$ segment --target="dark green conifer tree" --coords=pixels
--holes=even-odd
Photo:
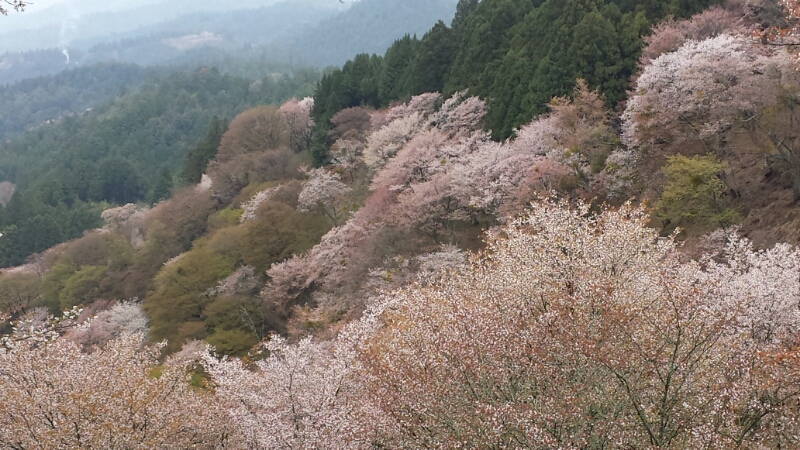
[[[150,202],[153,204],[157,203],[162,200],[168,199],[170,197],[173,186],[173,177],[168,167],[166,165],[161,169],[159,178],[153,190]]]
[[[195,184],[199,183],[205,171],[209,161],[214,157],[220,144],[223,135],[227,130],[228,124],[227,119],[221,121],[218,116],[214,116],[207,134],[197,145],[190,150],[186,157],[180,176],[184,183],[189,184]]]
[[[383,65],[380,77],[379,94],[381,106],[387,106],[390,102],[408,97],[410,92],[409,83],[410,73],[413,61],[417,53],[419,45],[419,39],[406,35],[401,39],[397,40],[387,51],[383,61]]]
[[[424,35],[420,42],[417,53],[412,63],[409,76],[408,87],[410,95],[416,95],[426,92],[441,92],[444,88],[448,71],[452,63],[453,56],[456,50],[456,44],[455,35],[452,29],[446,26],[443,22],[439,21],[433,28]]]

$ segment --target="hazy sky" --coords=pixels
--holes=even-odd
[[[5,52],[28,51],[40,48],[66,48],[77,42],[108,37],[114,41],[116,34],[133,32],[138,29],[147,29],[160,23],[165,23],[181,15],[197,11],[220,11],[261,7],[284,1],[294,2],[299,0],[93,0],[30,0],[31,4],[21,13],[12,13],[5,17],[0,17],[0,54]],[[353,3],[349,1],[345,3],[338,0],[301,0],[305,3],[311,2],[340,10]]]
[[[37,0],[34,2],[32,2],[31,8],[36,9],[42,9],[57,3],[61,3],[69,0]]]

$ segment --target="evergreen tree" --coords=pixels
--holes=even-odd
[[[161,170],[160,176],[155,186],[151,196],[151,203],[154,204],[162,200],[168,199],[170,197],[173,186],[173,177],[168,167],[164,166]]]
[[[453,30],[440,21],[424,35],[420,42],[416,56],[413,60],[409,76],[408,87],[410,95],[417,95],[426,92],[441,92],[444,88],[447,76],[456,48],[455,34]]]
[[[405,98],[409,95],[409,78],[411,66],[419,47],[419,42],[416,37],[412,37],[406,35],[401,39],[396,41],[387,51],[383,61],[382,70],[380,78],[379,94],[381,105],[386,106],[392,101]]]
[[[101,162],[98,169],[96,183],[94,188],[93,197],[96,200],[103,200],[117,204],[123,204],[135,202],[142,199],[145,193],[144,187],[141,178],[131,163],[124,159],[123,158],[109,158]]]
[[[0,232],[0,266],[7,267],[17,265],[21,263],[27,255],[24,248],[21,245],[19,229],[15,225],[11,225],[2,229]]]
[[[207,134],[197,145],[190,150],[186,157],[180,176],[184,183],[189,184],[196,184],[200,182],[202,176],[205,172],[208,162],[215,156],[223,135],[227,131],[228,125],[227,119],[221,121],[218,116],[214,116]],[[163,172],[161,178],[163,180]]]
[[[479,0],[459,0],[456,11],[455,15],[451,23],[451,27],[455,30],[461,30],[470,14],[478,7]]]
[[[20,228],[19,244],[24,250],[25,255],[33,253],[41,252],[63,241],[63,234],[61,228],[55,218],[49,215],[36,215],[24,221]]]

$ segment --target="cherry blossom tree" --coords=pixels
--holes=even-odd
[[[740,115],[759,111],[777,99],[782,73],[794,70],[791,60],[785,52],[776,51],[766,55],[755,50],[754,45],[747,40],[729,35],[721,35],[701,41],[690,41],[674,52],[661,55],[644,68],[623,115],[623,139],[628,146],[665,142],[672,145],[689,140],[701,141],[713,137],[730,126]]]
[[[449,244],[443,244],[438,251],[426,253],[415,258],[416,262],[419,266],[418,275],[420,282],[434,283],[449,270],[456,270],[462,268],[467,261],[467,254],[455,245]]]
[[[223,448],[230,431],[225,415],[208,393],[196,391],[188,385],[187,363],[173,359],[159,365],[160,346],[149,346],[141,333],[125,333],[91,353],[83,352],[81,346],[70,340],[59,338],[65,320],[50,320],[45,323],[4,338],[4,349],[0,351],[0,402],[4,406],[0,421],[0,447],[35,449],[70,448],[140,449],[163,448]],[[65,317],[66,323],[77,317],[77,311]]]
[[[483,119],[486,113],[486,104],[476,96],[468,96],[468,91],[464,90],[454,94],[443,103],[441,108],[431,116],[431,121],[440,129],[451,136],[458,135],[468,135],[481,129],[483,124]]]
[[[800,3],[796,0],[780,0],[776,2],[766,2],[762,5],[754,5],[756,10],[759,10],[757,16],[767,16],[765,17],[759,17],[765,26],[753,33],[754,37],[759,37],[762,44],[778,46],[792,46],[800,44],[798,23],[800,19]]]
[[[390,122],[371,134],[367,140],[367,145],[363,152],[363,158],[368,167],[377,167],[383,164],[389,158],[395,155],[400,148],[418,131],[422,128],[422,123],[423,118],[419,113],[415,112],[410,115],[401,117]]]
[[[82,346],[86,349],[93,346],[103,347],[110,341],[124,334],[147,334],[147,320],[139,304],[134,301],[116,303],[110,308],[100,312],[92,318],[87,325],[71,331],[64,337]]]
[[[672,238],[662,238],[648,226],[646,210],[628,205],[591,214],[588,204],[547,201],[535,202],[528,214],[488,234],[486,252],[467,258],[452,245],[414,259],[421,270],[421,282],[368,300],[364,316],[343,327],[337,337],[327,342],[306,338],[293,345],[275,336],[265,346],[267,358],[254,364],[204,355],[203,360],[219,399],[249,448],[373,448],[379,446],[390,448],[591,448],[607,446],[638,448],[772,448],[796,446],[800,378],[797,327],[800,311],[800,251],[786,245],[755,252],[748,241],[730,234],[721,253],[688,262]],[[372,205],[326,235],[320,245],[269,270],[273,289],[285,285],[296,292],[330,280],[372,230],[366,229],[368,211],[384,211]],[[397,206],[391,202],[379,207],[391,210]]]
[[[282,115],[285,124],[289,131],[289,145],[295,152],[299,152],[308,148],[311,143],[313,132],[314,123],[311,118],[310,114],[314,102],[312,97],[307,97],[299,101],[295,97],[282,104],[279,110]]]
[[[386,161],[384,166],[377,170],[371,181],[371,190],[376,190],[382,188],[388,188],[398,191],[412,183],[424,182],[435,175],[446,171],[452,157],[457,157],[461,155],[465,148],[457,145],[440,131],[435,129],[420,130],[391,157]]]
[[[325,168],[309,169],[301,168],[301,171],[309,177],[298,197],[298,210],[305,212],[315,211],[319,211],[329,218],[333,223],[335,227],[346,213],[344,206],[345,197],[352,192],[352,189],[340,181],[341,177],[338,173],[332,173]]]
[[[700,41],[723,34],[738,35],[747,32],[741,13],[737,14],[720,6],[714,6],[686,20],[675,21],[671,19],[658,24],[654,27],[652,33],[644,38],[646,43],[639,62],[644,66],[663,54],[676,51],[688,41]]]
[[[242,223],[256,219],[258,210],[263,203],[269,200],[276,194],[284,189],[283,184],[275,187],[265,189],[257,193],[249,200],[240,204],[240,208],[244,210],[240,220]]]
[[[355,181],[354,173],[365,165],[362,158],[365,144],[357,140],[352,140],[338,139],[331,148],[331,164],[337,168],[349,174],[351,182]]]
[[[351,107],[343,110],[334,115],[330,121],[333,128],[329,131],[329,135],[337,139],[358,140],[362,140],[371,127],[371,116],[369,110],[363,107]]]
[[[766,163],[790,174],[795,201],[800,200],[800,152],[797,129],[797,92],[800,81],[793,56],[777,47],[767,48],[741,37],[722,35],[699,42],[690,41],[677,51],[660,56],[644,69],[623,116],[623,140],[631,147],[637,146],[648,154],[645,163],[656,168],[663,164],[663,157],[678,148],[684,154],[728,151],[725,147],[727,134],[736,130],[746,130],[750,135],[755,147],[767,154]]]
[[[359,387],[351,377],[355,362],[355,347],[361,339],[360,334],[348,330],[342,333],[335,342],[328,345],[313,343],[309,337],[291,346],[282,337],[274,336],[262,346],[268,357],[255,363],[253,368],[246,367],[239,359],[219,359],[210,353],[204,355],[203,364],[213,380],[218,397],[223,401],[238,432],[244,437],[248,449],[362,449],[372,448],[368,429],[359,418],[359,411],[364,406],[358,393]]]
[[[409,287],[386,297],[381,324],[362,352],[368,396],[385,419],[379,432],[384,446],[407,448],[592,448],[596,446],[690,448],[770,447],[796,445],[797,372],[790,368],[796,357],[794,324],[800,298],[797,269],[800,253],[784,248],[754,254],[747,245],[733,243],[729,252],[759,262],[745,265],[732,255],[726,263],[681,262],[674,243],[645,226],[648,219],[643,209],[627,206],[592,216],[586,207],[545,202],[535,205],[531,213],[493,234],[484,257],[472,259],[468,268],[449,273],[434,285]],[[786,282],[786,290],[772,288]],[[763,324],[777,324],[764,330]]]
[[[439,93],[424,93],[413,97],[407,102],[390,108],[384,119],[387,123],[398,118],[407,117],[417,112],[424,117],[434,114],[441,105],[443,96]]]
[[[144,235],[146,231],[145,219],[149,210],[150,209],[138,207],[134,204],[127,204],[121,207],[111,208],[103,211],[101,217],[106,223],[106,229],[128,238],[131,244],[135,248],[141,248],[144,244]]]

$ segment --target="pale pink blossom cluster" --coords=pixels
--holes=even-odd
[[[557,188],[560,179],[585,170],[592,152],[608,151],[605,144],[611,131],[602,99],[582,84],[574,100],[560,99],[553,103],[553,112],[520,129],[517,140],[499,143],[490,140],[488,133],[479,130],[485,108],[480,100],[459,92],[432,113],[430,105],[438,105],[440,97],[436,95],[417,96],[407,105],[392,108],[395,119],[367,137],[363,158],[371,173],[370,193],[363,206],[344,224],[331,231],[309,252],[274,266],[268,273],[270,281],[261,295],[285,305],[302,293],[337,297],[348,279],[365,279],[369,272],[386,272],[380,260],[372,257],[382,239],[405,232],[417,234],[421,231],[434,240],[434,246],[452,239],[453,228],[459,223],[472,223],[487,219],[500,222],[522,210],[538,190]],[[592,184],[614,187],[621,198],[625,193],[622,174],[630,176],[633,165],[619,167],[630,160],[620,157],[621,153],[611,152],[610,163],[601,174],[593,174]],[[311,186],[316,196],[327,196],[325,202],[300,201],[304,208],[330,204],[332,198],[341,194],[335,186],[343,186],[335,174],[318,168],[313,174],[321,183],[308,184],[301,197],[311,198]],[[336,146],[343,155],[338,168],[355,170],[359,165],[351,159],[362,149],[360,142],[339,141]],[[573,165],[563,155],[569,148],[582,148]],[[393,279],[402,280],[407,276],[395,267]],[[429,247],[409,251],[408,257],[433,249]],[[454,133],[450,126],[458,127],[461,131]]]
[[[356,140],[350,140],[340,139],[333,146],[331,154],[331,164],[351,174],[360,167],[364,163],[362,158],[365,145],[363,142]]]
[[[643,67],[663,54],[676,51],[688,41],[699,41],[725,34],[735,35],[744,34],[746,30],[741,15],[719,6],[714,6],[686,20],[668,20],[658,24],[653,28],[653,32],[644,38],[646,45],[642,52],[640,62]]]
[[[407,117],[415,113],[417,113],[424,117],[428,117],[435,112],[442,102],[442,95],[439,93],[424,93],[413,97],[410,101],[393,107],[389,109],[386,115],[382,120],[387,123],[399,118]]]
[[[366,223],[363,218],[362,210],[344,224],[334,228],[322,237],[321,241],[305,254],[294,256],[285,261],[273,265],[267,272],[269,280],[260,294],[265,300],[281,305],[291,304],[294,299],[306,292],[313,284],[327,292],[336,292],[350,273],[350,265],[354,265],[365,242],[379,225],[375,223]]]
[[[276,336],[264,346],[270,355],[250,368],[237,360],[220,360],[209,353],[202,358],[219,397],[249,448],[326,448],[517,448],[585,448],[595,442],[608,442],[620,447],[676,446],[680,448],[790,448],[799,444],[797,403],[800,399],[800,353],[797,349],[800,251],[784,246],[754,252],[747,241],[731,236],[723,260],[685,261],[672,238],[662,238],[647,225],[648,213],[630,205],[591,214],[589,206],[548,200],[535,203],[528,214],[489,234],[486,251],[467,260],[454,246],[417,258],[420,265],[437,274],[435,282],[415,284],[371,299],[363,316],[343,328],[337,338],[327,342],[304,339],[293,345]]]
[[[234,445],[228,420],[223,410],[210,394],[197,391],[189,386],[186,364],[173,359],[159,363],[160,346],[148,346],[143,333],[125,332],[91,352],[87,352],[72,340],[58,337],[64,332],[63,326],[76,318],[79,311],[72,311],[60,320],[51,319],[32,330],[22,330],[3,339],[5,344],[0,352],[0,400],[4,413],[0,419],[0,446],[4,448],[35,448],[39,449],[76,448],[134,449],[177,448],[219,449]],[[110,313],[109,318],[117,313],[128,314],[120,310]]]
[[[333,173],[325,168],[311,169],[301,168],[302,172],[309,178],[303,186],[298,198],[298,210],[305,212],[320,211],[337,225],[345,214],[344,203],[348,194],[352,192],[352,189],[340,181],[342,177],[337,173]]]
[[[486,113],[486,105],[482,100],[475,96],[469,96],[467,89],[454,94],[443,103],[440,109],[431,116],[431,121],[438,128],[450,136],[467,136],[472,133],[481,129],[483,124],[483,119]]]
[[[467,253],[456,246],[451,244],[443,244],[438,251],[427,253],[420,255],[415,258],[417,264],[419,265],[418,276],[421,282],[433,283],[440,277],[445,275],[447,271],[462,268],[467,261]]]
[[[590,448],[599,441],[621,448],[796,448],[800,441],[800,250],[786,245],[755,251],[749,241],[730,233],[712,238],[725,244],[721,252],[688,261],[673,237],[659,237],[644,208],[629,205],[595,211],[585,202],[548,199],[533,203],[526,214],[486,233],[486,250],[471,255],[450,244],[411,258],[385,257],[383,267],[419,267],[419,281],[366,298],[360,316],[341,326],[332,340],[305,338],[293,343],[274,335],[262,345],[263,355],[241,359],[219,357],[195,341],[174,358],[160,359],[161,345],[146,343],[141,313],[134,303],[122,303],[79,326],[77,308],[59,318],[33,313],[0,342],[0,446],[11,448],[143,448],[260,449],[282,448],[357,449],[388,448]],[[326,235],[320,245],[269,270],[270,281],[300,290],[339,279],[334,273],[357,259],[358,248],[386,225],[378,220],[396,199],[384,188],[374,191],[368,206]],[[218,294],[234,293],[255,271],[245,265],[220,285]],[[110,340],[82,345],[73,337],[94,329]],[[198,362],[208,378],[198,389],[189,384],[190,373]],[[392,269],[372,272],[391,279]]]
[[[104,229],[121,235],[127,238],[133,247],[137,249],[144,245],[144,237],[146,230],[146,226],[145,221],[149,208],[140,207],[131,203],[122,206],[105,210],[101,213],[101,218],[107,223]]]
[[[249,200],[240,204],[240,208],[244,210],[240,218],[241,223],[257,219],[257,211],[262,204],[272,198],[277,193],[281,191],[284,187],[283,185],[279,185],[279,186],[268,188],[261,191],[256,194]]]
[[[203,365],[214,380],[217,395],[227,408],[231,419],[248,449],[290,448],[305,449],[372,449],[366,422],[362,421],[364,405],[358,386],[350,376],[357,363],[355,348],[362,336],[347,330],[333,343],[313,343],[310,337],[290,345],[282,337],[274,336],[262,346],[268,357],[255,363],[255,368],[247,368],[239,359],[220,359],[209,353],[204,356]]]
[[[300,100],[293,98],[283,103],[279,109],[284,122],[289,131],[289,144],[292,149],[297,152],[304,150],[309,146],[311,142],[314,124],[311,113],[314,103],[313,97],[306,97]]]
[[[383,126],[368,137],[367,144],[363,151],[363,158],[365,163],[370,167],[378,167],[384,163],[389,158],[395,155],[400,148],[422,127],[422,121],[423,117],[417,111],[412,114],[395,119]]]
[[[85,324],[70,331],[66,334],[66,338],[84,347],[99,346],[104,346],[110,341],[124,334],[139,334],[146,335],[148,331],[147,319],[139,304],[135,300],[118,303],[106,310],[100,312]]]
[[[227,277],[222,280],[215,287],[205,291],[204,295],[211,296],[231,297],[238,293],[248,293],[256,289],[259,285],[259,281],[255,274],[255,269],[253,266],[245,265],[238,268]]]
[[[735,119],[762,110],[775,99],[783,76],[796,70],[791,57],[783,51],[759,48],[746,38],[724,34],[701,41],[688,41],[676,51],[661,55],[644,68],[629,99],[623,116],[623,141],[630,147],[661,141],[674,144],[689,139],[701,140],[709,138],[729,127]]]

